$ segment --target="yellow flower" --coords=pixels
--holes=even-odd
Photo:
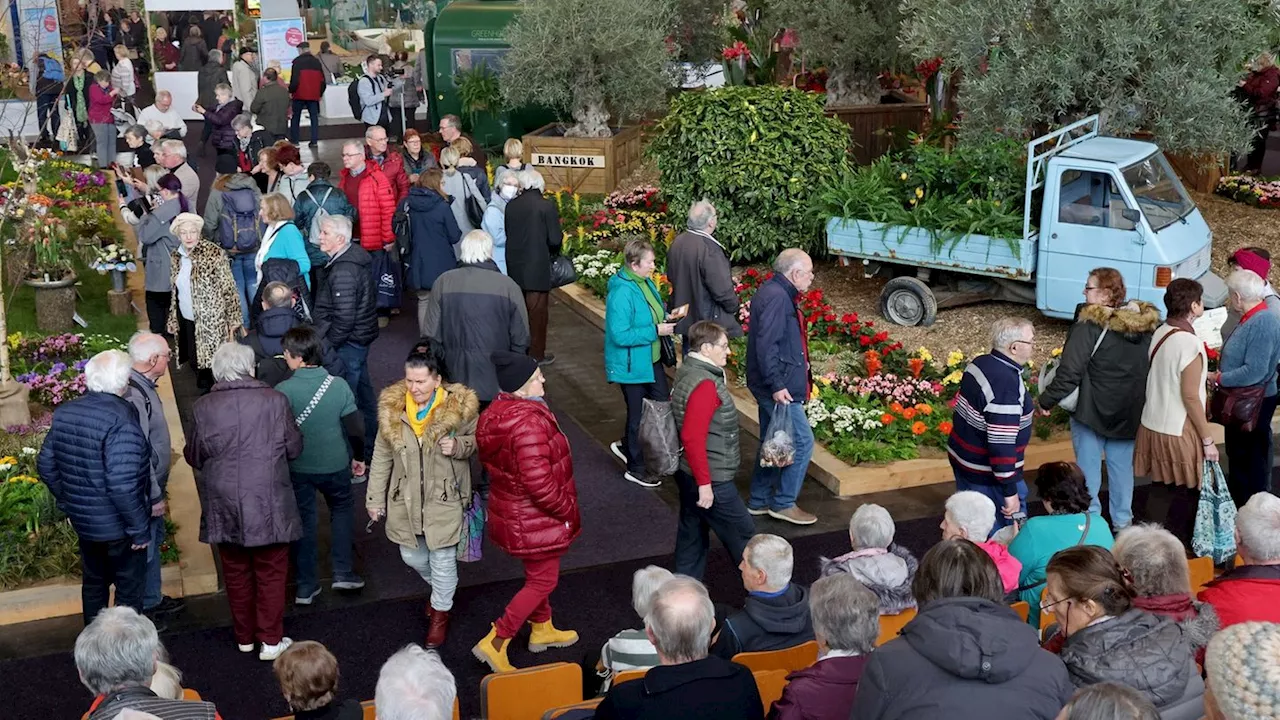
[[[1056,347],[1051,352],[1051,357],[1055,358],[1060,357],[1063,351],[1061,347]]]
[[[934,358],[928,349],[922,346],[916,352],[917,357],[927,362],[931,362]]]
[[[942,382],[944,386],[948,386],[958,384],[962,379],[963,375],[963,371],[959,370],[956,370],[944,377]]]
[[[3,457],[0,457],[0,464],[4,464],[13,465],[17,463],[17,458],[13,456],[7,456]]]
[[[964,361],[964,353],[957,349],[952,351],[948,354],[946,363],[948,367],[955,367]]]
[[[908,178],[908,174],[906,172],[902,172],[900,175],[900,180],[905,180]]]
[[[922,188],[918,187],[915,190],[915,194],[916,198],[923,198],[924,192]]]

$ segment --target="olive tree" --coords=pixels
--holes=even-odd
[[[963,73],[957,102],[963,117],[962,133],[969,136],[994,132],[1026,137],[1063,123],[1099,112],[1107,133],[1122,135],[1139,130],[1150,131],[1166,150],[1195,153],[1219,153],[1246,147],[1252,134],[1245,111],[1230,95],[1239,80],[1241,63],[1262,48],[1265,27],[1249,0],[1070,0],[904,0],[904,44],[919,57],[943,57],[946,67]]]
[[[799,49],[808,63],[825,65],[828,72],[826,107],[879,104],[882,93],[878,76],[893,65],[898,56],[901,13],[897,0],[771,0],[770,9],[781,25],[795,30]]]
[[[666,92],[674,83],[670,52],[665,41],[673,23],[666,3],[618,2],[594,0],[539,0],[523,4],[520,15],[507,27],[505,35],[511,49],[504,58],[500,80],[504,100],[511,106],[540,105],[554,108],[571,115],[575,123],[564,132],[567,137],[610,137],[610,119],[623,123],[665,106]]]

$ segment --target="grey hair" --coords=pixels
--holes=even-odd
[[[345,239],[345,242],[350,243],[353,232],[353,226],[350,218],[343,215],[330,214],[321,220],[321,231],[327,226],[334,233]]]
[[[1191,593],[1190,577],[1183,545],[1172,533],[1157,524],[1147,523],[1131,526],[1121,531],[1115,538],[1112,554],[1119,565],[1130,572],[1134,588],[1139,596],[1153,596]]]
[[[1008,350],[1014,342],[1024,339],[1027,329],[1034,327],[1028,319],[1017,317],[1004,317],[993,322],[991,330],[991,343],[993,349],[1002,350]]]
[[[117,606],[101,610],[91,623],[82,630],[75,643],[74,658],[82,682],[93,695],[101,695],[127,687],[149,687],[162,649],[156,628],[151,620],[127,606]]]
[[[633,608],[639,617],[645,618],[652,610],[656,593],[660,586],[675,576],[665,568],[654,565],[650,565],[636,571],[633,576],[632,591],[632,602]]]
[[[127,387],[131,369],[132,362],[128,354],[119,350],[107,350],[97,354],[90,359],[84,368],[86,388],[90,391],[122,395]]]
[[[344,151],[350,148],[358,150],[363,154],[365,151],[366,147],[363,142],[356,140],[349,140],[343,143],[342,148]]]
[[[492,258],[493,254],[493,237],[484,230],[475,229],[468,232],[461,240],[458,247],[458,261],[465,264],[473,264],[483,262]]]
[[[145,141],[148,135],[147,127],[140,124],[135,124],[128,127],[125,132],[126,135],[130,135],[137,139]],[[152,123],[157,121],[148,121]]]
[[[162,136],[167,127],[158,120],[147,120],[144,127],[148,134],[159,132]]]
[[[287,307],[291,305],[293,297],[293,291],[287,284],[281,281],[272,281],[264,287],[262,295],[263,300],[272,308]]]
[[[247,128],[253,128],[253,123],[252,116],[246,113],[235,116],[230,123],[232,128],[237,131]]]
[[[645,625],[653,640],[655,648],[666,660],[675,663],[691,662],[707,657],[713,628],[715,623],[715,610],[705,586],[695,579],[682,575],[676,575],[659,586],[653,595],[651,609],[645,617]]]
[[[1161,715],[1146,695],[1130,687],[1115,682],[1107,681],[1083,687],[1076,691],[1059,716],[1071,720],[1160,720]]]
[[[166,90],[161,90],[155,94],[155,99],[158,100],[163,97],[167,97],[172,101],[172,95],[170,91]]]
[[[158,193],[159,189],[158,183],[161,178],[169,174],[169,170],[158,163],[144,168],[144,177],[150,191]]]
[[[380,125],[373,125],[366,129],[364,136],[366,140],[371,139],[373,134],[375,130],[382,130],[385,137],[386,133],[386,129],[381,127]]]
[[[808,254],[797,248],[788,248],[779,253],[773,264],[773,270],[776,274],[784,276],[797,269],[802,265],[804,260],[809,260]]]
[[[183,141],[175,139],[167,139],[160,142],[159,146],[161,153],[176,155],[185,160],[188,156],[187,149]]]
[[[232,381],[250,378],[254,376],[255,362],[255,354],[251,347],[235,342],[224,342],[215,351],[212,358],[212,370],[215,380],[219,382]]]
[[[461,155],[456,148],[449,146],[441,149],[439,160],[439,164],[444,172],[451,175],[456,173],[456,168],[461,159]]]
[[[1237,269],[1227,277],[1226,282],[1228,289],[1238,295],[1244,301],[1250,300],[1254,301],[1261,300],[1265,292],[1265,280],[1251,270]]]
[[[853,514],[849,522],[849,535],[852,546],[856,550],[871,548],[886,549],[892,544],[896,529],[893,518],[885,508],[876,504],[862,504]]]
[[[217,49],[211,49],[208,54],[208,62],[221,63],[223,59],[223,54],[221,50]]]
[[[215,85],[215,93],[221,91],[229,94],[234,92],[232,86],[227,83],[219,83]]]
[[[451,717],[457,692],[455,678],[435,651],[426,650],[416,644],[410,644],[393,654],[381,667],[375,691],[375,703],[378,720],[432,720]]]
[[[967,539],[975,543],[981,543],[988,539],[995,524],[995,516],[996,510],[994,502],[984,494],[974,491],[961,491],[950,496],[945,503],[945,516],[955,525],[964,531]]]
[[[770,534],[756,534],[748,543],[742,556],[749,566],[764,573],[766,577],[766,589],[774,591],[781,590],[789,584],[792,578],[794,559],[792,547],[783,537]]]
[[[688,213],[687,222],[688,229],[694,231],[705,231],[710,224],[711,220],[717,216],[717,211],[709,200],[704,199],[696,201],[692,204]]]
[[[811,586],[809,600],[810,613],[815,635],[831,649],[867,654],[872,651],[879,634],[879,604],[875,595],[848,573],[838,573],[819,579]]]
[[[1239,536],[1239,544],[1251,561],[1262,563],[1280,561],[1280,498],[1267,491],[1253,495],[1239,510],[1236,521],[1236,529]]]
[[[443,123],[447,123],[450,127],[461,130],[461,122],[459,116],[452,114],[443,115],[440,120]]]
[[[518,172],[521,188],[524,190],[534,189],[540,192],[545,191],[545,180],[542,175],[537,169],[530,167],[526,167]]]
[[[139,331],[130,338],[128,345],[128,353],[133,363],[140,363],[147,362],[157,355],[167,352],[170,348],[167,341],[160,335],[144,331]]]

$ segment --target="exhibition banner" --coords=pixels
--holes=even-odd
[[[290,81],[292,61],[298,55],[297,46],[306,40],[305,21],[300,17],[275,19],[261,19],[257,21],[259,45],[259,65],[264,70],[278,62],[281,78],[286,82]]]

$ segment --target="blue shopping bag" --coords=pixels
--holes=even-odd
[[[1237,511],[1220,466],[1217,462],[1205,461],[1192,541],[1192,549],[1198,557],[1211,557],[1215,565],[1230,561],[1236,555],[1235,526]]]

